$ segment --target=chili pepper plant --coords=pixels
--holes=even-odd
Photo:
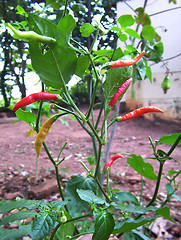
[[[153,155],[149,158],[159,162],[159,168],[158,175],[156,175],[153,166],[140,156],[133,154],[125,154],[127,150],[118,153],[110,158],[106,164],[102,161],[103,149],[106,144],[110,128],[116,121],[119,125],[123,121],[127,121],[147,113],[162,114],[162,110],[156,107],[148,106],[133,111],[122,116],[114,116],[114,106],[120,101],[130,86],[136,81],[137,73],[144,72],[144,78],[150,77],[150,68],[147,62],[150,50],[145,43],[145,39],[134,31],[127,30],[136,20],[130,15],[119,18],[121,28],[119,33],[126,32],[143,43],[141,51],[130,45],[126,47],[124,51],[120,48],[93,51],[96,43],[102,38],[102,27],[100,23],[93,27],[88,23],[84,24],[80,30],[83,36],[94,36],[90,50],[71,36],[76,26],[76,21],[72,15],[65,14],[57,25],[46,19],[32,13],[28,14],[28,28],[24,30],[17,30],[17,25],[8,24],[8,26],[20,40],[28,42],[30,55],[33,69],[39,76],[42,83],[42,92],[35,93],[19,101],[13,108],[18,118],[27,122],[37,133],[35,141],[36,159],[41,155],[41,148],[44,147],[48,157],[54,167],[61,201],[28,200],[19,198],[12,201],[0,201],[0,213],[8,213],[15,208],[17,211],[1,219],[0,239],[18,239],[26,235],[34,239],[57,239],[62,240],[75,239],[82,235],[92,234],[92,240],[107,240],[112,235],[121,236],[127,239],[150,239],[146,234],[146,228],[162,215],[170,221],[175,222],[170,216],[169,209],[166,205],[169,200],[174,197],[179,184],[176,179],[181,171],[175,169],[168,172],[166,190],[167,198],[161,203],[156,202],[164,163],[172,159],[171,155],[177,145],[181,143],[181,133],[162,137],[156,141],[150,139],[150,145],[153,150]],[[59,171],[62,161],[66,161],[61,155],[67,143],[66,139],[56,159],[52,157],[46,142],[46,136],[49,131],[54,131],[52,124],[64,115],[73,116],[83,129],[91,137],[93,149],[92,153],[95,160],[95,166],[90,170],[88,164],[81,163],[87,172],[87,178],[80,175],[71,177],[64,188],[60,181]],[[149,203],[145,204],[141,199],[142,189],[139,197],[130,192],[119,189],[111,189],[109,171],[118,157],[121,169],[121,161],[126,161],[142,177],[155,181],[155,191]],[[84,79],[87,75],[91,75],[90,92],[90,103],[86,112],[82,112],[72,97],[67,85],[74,74]],[[56,113],[51,115],[45,122],[41,123],[41,114],[45,103],[49,103]],[[19,223],[19,228],[15,230],[5,229],[5,225],[15,221]],[[37,116],[30,110],[33,102],[39,102]],[[171,146],[166,153],[158,147],[163,143]],[[99,105],[99,114],[96,119],[93,112],[95,105]],[[102,172],[106,170],[106,186],[103,185]],[[98,90],[102,89],[102,96],[99,101],[96,101]],[[28,223],[24,224],[24,219],[29,219]]]

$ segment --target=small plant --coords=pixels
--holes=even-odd
[[[112,116],[113,108],[122,98],[130,84],[135,81],[136,72],[142,78],[150,77],[150,69],[147,63],[147,58],[153,60],[153,50],[150,46],[154,44],[154,37],[148,38],[146,30],[142,32],[141,37],[135,30],[128,28],[133,25],[135,20],[130,14],[119,17],[120,28],[113,27],[112,31],[118,31],[118,35],[121,40],[125,39],[125,33],[143,43],[143,52],[139,53],[137,49],[129,45],[124,52],[120,48],[108,50],[93,51],[94,44],[102,37],[103,32],[100,23],[96,28],[88,23],[82,25],[80,31],[82,35],[88,37],[93,33],[94,39],[89,50],[74,39],[72,33],[76,26],[76,22],[73,16],[65,13],[57,25],[37,15],[30,13],[28,17],[29,31],[18,30],[10,24],[8,25],[17,37],[29,43],[29,51],[33,67],[39,76],[43,84],[42,92],[31,95],[18,102],[13,109],[16,113],[18,118],[27,122],[37,133],[35,147],[38,159],[40,157],[42,145],[55,169],[58,188],[62,201],[47,202],[43,201],[18,199],[11,201],[0,201],[0,213],[8,213],[0,220],[1,227],[16,222],[19,228],[15,230],[0,227],[0,233],[1,239],[18,239],[26,235],[35,240],[44,239],[52,239],[66,240],[75,239],[83,235],[92,233],[92,240],[107,240],[112,234],[118,237],[124,235],[125,239],[149,239],[143,233],[139,232],[138,228],[154,221],[161,216],[173,222],[166,204],[172,197],[176,197],[176,193],[179,183],[175,180],[181,171],[169,171],[167,176],[168,184],[166,185],[167,197],[160,205],[153,205],[156,202],[164,163],[172,159],[171,155],[177,145],[181,143],[181,133],[163,137],[154,142],[150,137],[153,154],[151,158],[159,162],[159,171],[157,176],[154,171],[153,167],[140,156],[133,154],[127,156],[127,163],[143,177],[156,181],[155,190],[150,202],[146,205],[129,191],[123,191],[110,188],[109,170],[116,159],[125,157],[123,153],[112,156],[104,166],[101,161],[102,149],[107,142],[108,130],[116,122],[126,121],[150,112],[158,114],[163,113],[161,109],[154,107],[149,107],[137,109],[123,116]],[[96,166],[90,170],[86,165],[82,163],[87,172],[87,177],[77,175],[72,177],[67,183],[65,189],[62,188],[59,176],[59,168],[65,159],[61,158],[61,154],[67,143],[61,148],[56,160],[52,156],[45,142],[48,133],[53,123],[63,115],[73,116],[90,137],[93,144],[93,154],[87,160]],[[66,85],[74,74],[83,77],[90,75],[91,82],[89,91],[90,103],[86,113],[83,113],[73,99]],[[50,117],[41,125],[40,117],[43,110],[42,106],[45,101],[53,102],[53,108],[57,113]],[[103,92],[103,99],[100,103],[100,111],[97,119],[94,118],[94,109],[97,92],[101,88]],[[40,101],[37,117],[30,111],[20,109],[36,101]],[[172,146],[167,153],[158,148],[161,142]],[[102,171],[105,166],[106,170],[107,184],[105,189],[102,183]],[[15,209],[15,212],[10,212]]]

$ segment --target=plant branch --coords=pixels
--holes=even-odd
[[[150,17],[163,13],[174,10],[181,8],[181,6],[177,7],[169,9],[168,9],[154,13],[149,15]]]
[[[56,164],[56,163],[52,157],[49,151],[47,146],[46,145],[44,141],[43,144],[43,145],[46,152],[50,160],[54,166],[55,168],[56,174],[56,178],[57,182],[60,195],[63,201],[64,201],[64,197],[60,182],[59,178],[58,167]]]

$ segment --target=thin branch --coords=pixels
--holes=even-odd
[[[163,13],[174,10],[181,8],[181,6],[177,7],[174,8],[168,9],[158,12],[154,13],[149,15],[150,17]]]

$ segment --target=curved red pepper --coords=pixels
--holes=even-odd
[[[57,100],[58,98],[58,96],[56,94],[47,92],[38,92],[40,93],[35,93],[31,94],[28,96],[24,98],[17,103],[15,105],[12,110],[13,111],[15,111],[32,103],[40,100]]]
[[[116,159],[121,158],[125,158],[122,156],[123,155],[117,154],[113,156],[107,161],[106,166],[107,167],[109,167],[110,168],[112,164]]]
[[[133,59],[124,61],[123,60],[119,60],[111,62],[111,63],[110,67],[112,68],[125,67],[133,65],[139,61],[145,53],[146,52],[142,52],[142,53]]]
[[[123,83],[118,89],[114,96],[112,98],[109,104],[110,107],[113,107],[114,105],[120,97],[130,84],[132,81],[132,79],[129,79]]]
[[[164,112],[160,109],[156,107],[142,107],[144,108],[140,108],[126,114],[122,116],[116,118],[116,121],[120,122],[122,121],[126,121],[140,116],[147,113],[154,112],[158,112],[162,113]]]

